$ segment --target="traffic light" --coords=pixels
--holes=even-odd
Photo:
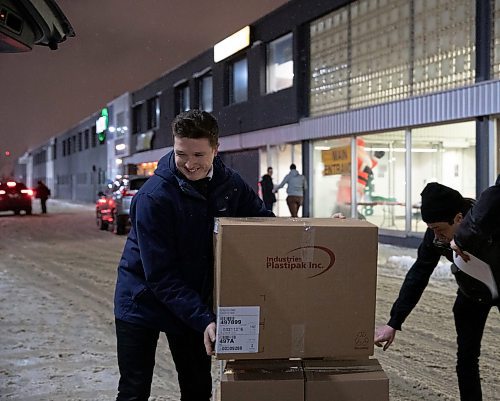
[[[8,157],[11,155],[10,151],[6,150],[5,152],[5,156]]]

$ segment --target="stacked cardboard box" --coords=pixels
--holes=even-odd
[[[372,363],[369,358],[373,353],[373,344],[378,236],[377,227],[365,221],[335,219],[219,218],[215,226],[215,297],[217,308],[217,327],[216,358],[223,360],[235,360],[229,368],[240,372],[235,376],[223,375],[222,401],[230,401],[229,389],[239,385],[244,393],[245,385],[260,383],[290,388],[297,385],[297,371],[290,375],[277,360],[295,358],[307,361],[314,358],[351,361],[357,366]],[[323,384],[348,387],[357,380],[366,383],[371,381],[361,373],[338,373],[338,363],[333,370],[300,365],[301,383]],[[249,360],[256,360],[252,370],[248,365]],[[300,399],[307,399],[307,390]],[[256,397],[247,400],[264,399]]]
[[[221,401],[254,401],[258,400],[281,401],[388,401],[389,385],[388,379],[377,360],[369,359],[358,361],[349,360],[345,361],[324,360],[318,361],[303,360],[299,361],[289,361],[271,360],[231,361],[227,363],[221,379],[219,392]]]

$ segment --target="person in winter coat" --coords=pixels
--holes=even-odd
[[[276,201],[276,197],[274,193],[274,184],[272,179],[273,169],[272,167],[268,167],[267,174],[264,174],[261,178],[261,182],[262,198],[267,210],[272,211],[273,205]]]
[[[288,195],[286,200],[292,218],[293,217],[298,217],[298,212],[299,208],[303,205],[303,201],[304,193],[307,188],[307,183],[305,177],[298,172],[295,164],[290,164],[290,172],[286,175],[282,181],[275,190],[275,192],[284,187],[285,183],[287,186],[286,190]]]
[[[416,305],[428,283],[429,279],[441,256],[445,256],[449,260],[453,262],[453,252],[450,244],[456,234],[460,232],[463,223],[476,213],[468,214],[475,202],[471,199],[465,198],[456,190],[437,183],[430,183],[424,189],[421,194],[422,199],[421,210],[422,219],[428,226],[421,244],[418,249],[417,259],[408,272],[402,285],[398,298],[393,305],[390,314],[390,318],[387,324],[376,329],[374,341],[377,346],[383,346],[384,351],[393,343],[397,330],[401,330],[402,325],[407,317]],[[457,335],[457,374],[461,401],[482,401],[482,396],[478,362],[481,340],[487,316],[492,305],[471,297],[459,286],[453,310]],[[455,242],[462,244],[455,236]],[[495,208],[498,214],[499,206]]]
[[[216,331],[214,314],[212,310],[213,286],[213,249],[212,236],[215,216],[249,217],[254,216],[275,216],[264,207],[264,203],[238,173],[226,167],[218,156],[218,123],[211,114],[198,110],[191,110],[177,115],[172,124],[174,149],[161,159],[155,172],[133,198],[130,215],[132,226],[119,264],[114,303],[118,360],[120,375],[117,400],[148,400],[155,362],[155,353],[160,331],[165,333],[177,371],[182,401],[208,401],[212,393],[211,358]]]
[[[40,180],[37,182],[37,186],[35,190],[35,194],[36,198],[39,198],[41,203],[42,214],[46,214],[47,210],[46,203],[51,193],[50,194],[50,189],[43,183],[44,182]]]

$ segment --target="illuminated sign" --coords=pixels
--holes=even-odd
[[[214,47],[214,62],[218,62],[224,59],[249,46],[250,44],[250,26],[247,26],[218,43]]]
[[[96,124],[96,132],[98,135],[98,139],[100,143],[103,143],[106,139],[106,129],[107,131],[109,125],[108,110],[107,108],[103,108],[101,111],[100,117],[97,119]]]

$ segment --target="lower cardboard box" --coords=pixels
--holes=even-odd
[[[389,381],[387,376],[376,359],[364,359],[359,361],[351,360],[342,361],[334,360],[273,360],[231,361],[227,363],[220,385],[220,401],[260,401],[264,400],[275,401],[389,401]]]
[[[352,361],[337,361],[327,360],[303,361],[303,366],[305,378],[305,401],[389,401],[389,379],[376,359],[368,359],[370,360]]]
[[[302,367],[300,361],[277,360],[241,360],[239,361],[229,361],[226,365],[224,372],[221,378],[220,389],[220,401],[262,401],[266,400],[273,401],[304,401],[304,376]]]

